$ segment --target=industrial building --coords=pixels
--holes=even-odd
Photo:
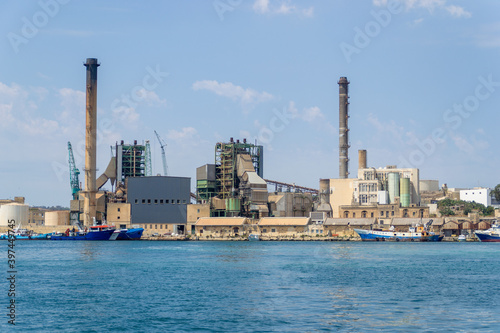
[[[246,139],[234,141],[232,137],[229,142],[218,142],[215,146],[215,163],[202,166],[197,169],[197,200],[199,204],[209,203],[211,208],[210,216],[226,217],[231,216],[241,216],[257,218],[269,215],[267,184],[263,178],[263,146],[247,143]]]
[[[488,188],[473,188],[475,189],[460,190],[460,200],[470,202],[474,202],[482,204],[487,207],[487,206],[491,206],[492,202],[491,194],[491,190]]]
[[[187,222],[187,206],[190,202],[190,178],[184,177],[162,176],[156,176],[152,177],[131,177],[127,179],[127,201],[130,205],[130,223],[143,226],[146,230],[151,230],[176,233],[177,234],[184,234]]]

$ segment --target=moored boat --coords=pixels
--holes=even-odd
[[[260,239],[259,240],[259,235],[255,234],[251,234],[248,236],[248,240],[251,241],[259,241]]]
[[[433,233],[428,231],[429,226],[433,223],[431,219],[425,226],[419,225],[416,227],[410,227],[408,231],[402,232],[395,231],[393,225],[389,230],[377,229],[368,230],[360,229],[354,229],[355,233],[356,231],[363,241],[406,241],[437,242],[442,240],[444,236]]]
[[[91,226],[88,231],[70,231],[69,229],[63,234],[55,234],[49,237],[52,240],[88,240],[92,241],[101,240],[109,240],[109,239],[115,230],[115,228],[111,226],[105,225],[101,225],[97,226]]]
[[[132,228],[130,229],[123,229],[115,230],[111,236],[109,240],[140,240],[145,229],[141,228]]]
[[[500,242],[500,225],[496,224],[493,224],[490,229],[484,230],[479,230],[475,231],[475,234],[480,241],[483,242]]]

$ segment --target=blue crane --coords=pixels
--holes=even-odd
[[[70,182],[70,184],[72,191],[73,200],[78,200],[78,196],[80,191],[81,191],[79,180],[79,176],[80,172],[78,168],[76,167],[71,144],[72,143],[68,142],[69,160]]]

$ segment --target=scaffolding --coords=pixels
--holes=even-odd
[[[241,144],[238,139],[235,143],[232,137],[229,143],[217,143],[215,147],[215,184],[218,197],[222,199],[233,198],[237,196],[236,192],[239,186],[239,179],[237,176],[237,156],[240,154],[246,154],[250,155],[254,167],[257,174],[261,177],[263,177],[263,146],[254,145],[246,142],[246,138]]]
[[[134,145],[126,145],[122,144],[117,146],[117,166],[118,172],[117,179],[123,183],[127,177],[141,177],[145,176],[146,162],[146,147],[143,145],[137,145],[137,142],[135,140]]]

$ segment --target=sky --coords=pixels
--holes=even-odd
[[[496,151],[500,110],[500,1],[418,0],[317,1],[279,0],[106,1],[52,0],[27,1],[3,0],[0,6],[0,135],[1,142],[0,199],[24,196],[29,205],[68,206],[71,198],[67,143],[71,142],[83,184],[85,129],[85,62],[87,58],[98,58],[98,86],[97,175],[103,173],[111,156],[111,146],[121,139],[128,143],[151,141],[153,174],[162,173],[161,149],[154,131],[167,143],[166,154],[169,175],[191,177],[191,189],[195,189],[197,167],[214,161],[214,144],[234,138],[264,145],[264,178],[314,188],[319,188],[319,178],[338,178],[338,79],[344,76],[349,79],[350,177],[356,177],[358,149],[367,149],[369,167],[399,166],[420,168],[420,179],[436,179],[450,187],[493,187],[500,182],[498,171],[500,156]]]

